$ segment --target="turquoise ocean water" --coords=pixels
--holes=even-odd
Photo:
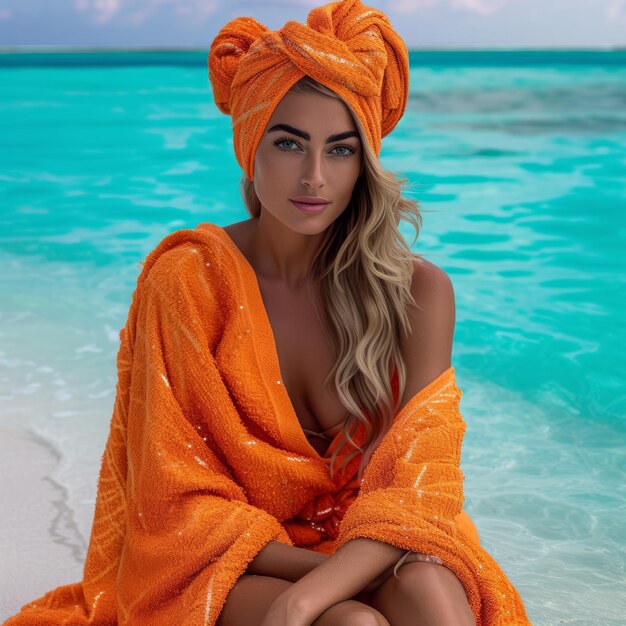
[[[517,586],[535,625],[622,626],[626,611],[626,339],[626,224],[626,51],[478,52],[411,52],[411,93],[406,114],[392,134],[383,140],[382,164],[411,180],[408,194],[420,200],[425,222],[414,249],[446,270],[454,282],[458,310],[453,362],[463,395],[461,408],[468,425],[462,458],[467,511],[476,523],[484,545]],[[0,364],[1,428],[32,430],[56,448],[61,460],[53,478],[66,489],[66,508],[56,530],[80,573],[91,526],[97,476],[109,424],[116,380],[115,353],[141,259],[169,232],[209,220],[222,226],[247,217],[238,193],[241,172],[233,155],[230,119],[219,113],[212,100],[204,52],[0,54],[0,306]],[[27,546],[29,536],[10,538]]]

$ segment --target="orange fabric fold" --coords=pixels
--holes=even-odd
[[[459,408],[462,393],[456,384],[454,368],[450,367],[411,399],[395,417],[392,426],[372,456],[364,472],[359,494],[344,516],[336,542],[335,550],[352,539],[363,537],[388,543],[404,549],[440,557],[443,565],[455,573],[465,589],[477,626],[530,624],[521,598],[500,567],[479,543],[476,528],[467,514],[462,510],[464,476],[460,468],[461,449],[466,426]]]
[[[212,42],[208,58],[208,69],[215,102],[221,112],[232,115],[235,156],[250,181],[254,176],[254,154],[267,124],[275,108],[287,91],[306,74],[344,98],[363,125],[370,145],[377,155],[381,152],[381,139],[392,131],[404,113],[408,98],[409,65],[407,47],[382,11],[364,5],[358,0],[343,0],[314,8],[309,12],[306,24],[289,20],[280,30],[272,31],[251,17],[238,17],[224,26]]]
[[[353,537],[372,537],[406,549],[437,555],[456,573],[466,589],[479,626],[527,624],[520,598],[500,568],[463,528],[461,473],[458,464],[464,424],[458,411],[458,392],[452,367],[406,404],[368,465],[360,486],[350,482],[357,460],[331,480],[328,456],[320,456],[307,440],[284,387],[274,339],[254,270],[224,230],[214,224],[203,224],[194,230],[180,230],[166,237],[146,259],[134,293],[117,358],[118,382],[110,430],[100,468],[94,517],[82,581],[53,589],[7,620],[6,626],[82,625],[213,626],[232,587],[256,555],[271,540],[331,553]],[[319,523],[306,517],[325,499],[339,505],[337,519],[313,543],[293,532],[294,520]]]

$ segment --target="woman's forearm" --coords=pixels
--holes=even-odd
[[[320,564],[328,559],[328,555],[274,541],[270,541],[256,556],[244,573],[277,577],[294,583],[309,573]]]
[[[358,538],[349,541],[324,561],[295,583],[290,589],[290,596],[297,598],[297,605],[303,607],[314,618],[320,615],[323,611],[337,603],[354,597],[370,583],[399,560],[406,551],[383,542],[362,538]]]

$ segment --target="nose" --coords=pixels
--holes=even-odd
[[[301,181],[304,186],[315,188],[323,187],[325,183],[324,164],[324,159],[322,155],[312,152],[310,152],[304,162],[304,172]]]

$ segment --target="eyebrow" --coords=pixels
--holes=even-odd
[[[312,140],[310,136],[307,132],[295,128],[286,124],[277,124],[268,130],[268,134],[272,132],[281,131],[285,131],[298,136],[308,141]],[[327,138],[326,143],[330,143],[336,141],[338,141],[352,137],[361,138],[357,131],[348,131],[338,134],[332,135]]]

